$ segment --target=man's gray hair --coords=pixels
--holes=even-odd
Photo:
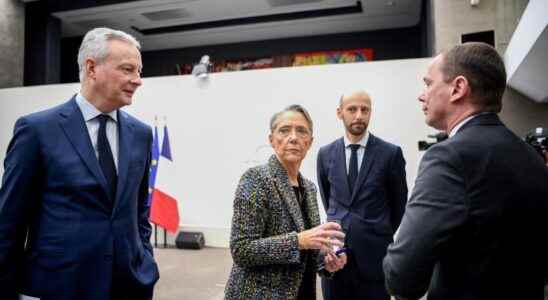
[[[79,49],[77,60],[79,68],[79,78],[81,83],[85,77],[85,62],[87,58],[93,58],[97,63],[101,63],[109,54],[108,41],[113,40],[118,40],[123,41],[135,46],[139,51],[141,48],[140,43],[131,35],[121,31],[108,28],[96,28],[89,31],[84,37],[81,45]]]
[[[270,129],[272,134],[276,128],[278,124],[278,120],[281,115],[287,112],[295,112],[299,113],[304,117],[306,121],[312,134],[313,130],[313,123],[311,118],[308,112],[305,108],[300,105],[296,104],[294,104],[285,108],[281,111],[274,114],[271,118],[270,123]]]

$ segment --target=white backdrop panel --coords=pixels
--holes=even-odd
[[[359,89],[364,89],[369,92],[373,100],[373,110],[370,131],[377,136],[401,146],[407,163],[407,181],[411,190],[421,155],[417,149],[417,141],[434,132],[425,125],[417,98],[423,87],[421,79],[429,59],[412,59],[348,64],[274,69],[211,74],[208,80],[203,81],[190,76],[178,76],[146,78],[135,96],[134,103],[125,110],[152,126],[157,118],[161,138],[164,122],[168,126],[172,153],[178,176],[169,180],[178,201],[182,226],[190,228],[199,228],[205,231],[208,244],[218,246],[227,246],[234,192],[240,176],[248,167],[265,162],[272,151],[268,144],[269,120],[272,114],[291,104],[300,104],[310,111],[314,124],[314,143],[301,169],[304,176],[316,181],[316,156],[318,148],[343,135],[343,127],[335,113],[340,96]],[[64,102],[79,90],[79,83],[54,85],[0,90],[0,158],[3,162],[15,120],[20,116]],[[213,230],[208,241],[208,229]]]

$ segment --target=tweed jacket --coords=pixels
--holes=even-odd
[[[289,181],[287,173],[274,154],[266,164],[248,169],[241,178],[235,195],[230,244],[231,253],[234,262],[225,291],[225,299],[278,299],[289,300],[297,298],[299,289],[305,270],[306,257],[304,251],[299,251],[297,233],[305,229],[300,207]],[[306,179],[299,174],[300,185],[304,187],[307,212],[312,227],[319,225],[320,221],[316,197],[316,187],[310,180]],[[310,261],[316,262],[318,258],[318,251],[308,251],[313,257]],[[314,286],[304,287],[315,292],[315,281]]]

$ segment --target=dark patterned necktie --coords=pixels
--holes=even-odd
[[[100,124],[99,128],[97,144],[98,156],[99,164],[106,180],[108,186],[111,199],[113,201],[115,200],[117,181],[117,177],[115,165],[113,155],[107,138],[106,131],[106,126],[107,122],[110,117],[108,115],[102,114],[97,117]]]
[[[358,176],[358,165],[357,152],[361,145],[357,144],[350,144],[349,146],[351,150],[351,154],[349,163],[348,182],[349,180],[350,191],[352,192],[354,188],[354,186]]]

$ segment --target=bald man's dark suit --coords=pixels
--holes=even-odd
[[[354,189],[350,191],[346,167],[345,141],[341,138],[321,148],[317,160],[318,183],[323,203],[329,220],[339,220],[346,235],[346,245],[349,249],[348,262],[344,269],[335,273],[333,280],[323,280],[322,285],[325,299],[342,299],[346,298],[372,300],[371,299],[388,299],[383,283],[382,260],[386,252],[387,247],[400,223],[407,199],[407,190],[405,164],[401,148],[370,134],[368,140]]]

